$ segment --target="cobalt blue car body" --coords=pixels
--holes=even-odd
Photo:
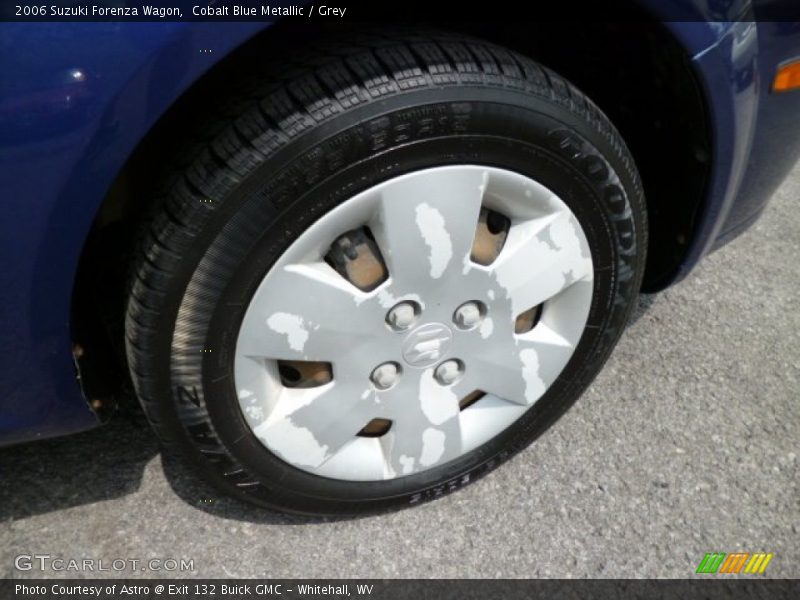
[[[98,211],[113,182],[144,137],[178,98],[218,61],[252,37],[267,30],[268,23],[115,22],[111,23],[5,23],[0,26],[2,82],[0,89],[0,183],[4,209],[0,225],[0,304],[4,313],[0,329],[0,445],[80,431],[98,423],[98,418],[81,392],[72,350],[71,303],[81,252]],[[797,157],[800,132],[797,95],[769,92],[777,65],[800,55],[800,29],[795,23],[741,21],[737,13],[724,22],[697,3],[644,0],[640,3],[658,19],[669,19],[668,9],[685,11],[686,20],[666,22],[665,26],[685,49],[703,93],[711,135],[710,177],[693,236],[671,282],[684,278],[704,255],[732,238],[754,221]]]
[[[2,25],[4,83],[0,100],[0,178],[6,214],[0,223],[3,267],[0,271],[0,300],[4,310],[0,355],[0,441],[6,443],[73,432],[93,426],[99,421],[76,385],[76,372],[71,350],[70,302],[80,254],[95,215],[116,175],[144,135],[185,89],[213,65],[213,55],[196,51],[206,45],[221,57],[253,36],[264,24],[191,23],[87,23],[7,24]]]

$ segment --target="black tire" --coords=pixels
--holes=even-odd
[[[595,105],[561,77],[525,57],[484,42],[436,33],[422,36],[371,39],[345,49],[339,44],[307,57],[304,66],[287,78],[278,78],[245,97],[233,98],[228,116],[208,124],[213,135],[191,142],[196,154],[189,167],[172,174],[170,189],[145,231],[135,267],[126,317],[127,354],[135,389],[154,428],[168,449],[179,452],[208,480],[227,493],[277,510],[314,515],[366,514],[415,504],[450,492],[478,479],[533,441],[577,399],[602,366],[619,337],[635,304],[644,265],[647,231],[644,199],[634,162],[618,133]],[[521,172],[553,189],[577,216],[588,238],[595,266],[594,293],[587,327],[564,373],[525,415],[497,437],[469,453],[438,468],[385,482],[346,482],[318,477],[291,467],[267,450],[246,425],[236,400],[231,373],[236,334],[249,298],[269,267],[294,238],[324,213],[363,189],[398,174],[430,166],[457,163],[486,164]]]

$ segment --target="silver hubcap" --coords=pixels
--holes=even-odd
[[[235,381],[242,412],[257,438],[271,451],[295,467],[321,476],[356,481],[391,479],[429,469],[456,458],[501,433],[543,395],[569,361],[585,327],[591,303],[593,267],[585,235],[573,213],[553,192],[527,177],[501,169],[467,165],[432,168],[391,179],[353,197],[317,221],[296,240],[269,271],[250,302],[239,332],[235,357]]]

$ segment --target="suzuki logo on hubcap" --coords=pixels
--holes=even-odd
[[[413,367],[424,368],[437,363],[446,353],[452,340],[453,335],[449,327],[440,323],[428,323],[413,330],[407,337],[402,346],[402,355],[406,363]]]

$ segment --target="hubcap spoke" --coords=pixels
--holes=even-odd
[[[476,366],[495,375],[484,382],[484,390],[506,401],[525,406],[531,405],[537,401],[555,380],[574,351],[574,347],[563,339],[555,335],[546,334],[539,337],[541,329],[537,329],[535,337],[517,340],[516,352],[511,353],[487,351],[475,359]]]
[[[493,269],[498,284],[504,289],[512,304],[512,310],[515,316],[553,297],[576,281],[586,281],[592,278],[592,263],[586,241],[574,216],[565,207],[556,213],[523,222],[512,227],[504,250]]]
[[[442,386],[434,380],[433,369],[426,369],[417,376],[418,390],[416,397],[410,392],[401,407],[396,408],[396,423],[383,442],[384,456],[388,466],[387,471],[397,476],[405,475],[449,461],[462,453],[462,445],[458,403],[459,397],[452,388]]]
[[[275,409],[263,423],[255,429],[255,435],[289,462],[311,468],[319,467],[350,442],[370,418],[369,405],[361,400],[361,395],[366,386],[356,386],[354,382],[333,382],[321,390],[310,390],[300,395],[298,390],[284,390]]]
[[[374,335],[374,328],[367,325],[371,319],[380,318],[379,314],[370,315],[369,304],[358,310],[368,296],[350,284],[325,263],[287,265],[270,273],[255,294],[242,324],[238,341],[238,351],[245,356],[284,359],[330,361],[340,353],[343,337],[348,338],[348,344],[362,344]]]
[[[450,272],[460,272],[471,250],[485,185],[485,170],[473,167],[447,167],[399,178],[380,191],[378,214],[371,225],[373,233],[384,254],[392,278],[408,286],[417,285],[431,286],[431,280],[444,281]]]

